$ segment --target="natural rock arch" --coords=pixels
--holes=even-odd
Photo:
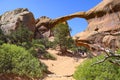
[[[78,12],[78,13],[71,14],[66,16],[60,17],[55,19],[51,19],[45,16],[43,16],[36,20],[36,30],[35,30],[35,35],[34,36],[37,37],[37,36],[40,36],[39,34],[41,34],[41,31],[43,31],[43,28],[45,31],[42,33],[46,34],[49,33],[49,35],[44,35],[48,37],[50,36],[50,33],[51,32],[50,29],[51,29],[56,26],[55,25],[63,22],[66,22],[66,21],[77,17],[84,17],[85,12]],[[67,24],[67,23],[66,23]],[[42,30],[41,30],[42,29]]]
[[[93,8],[88,11],[84,12],[77,12],[72,14],[57,18],[53,19],[51,19],[47,17],[44,16],[36,20],[36,23],[32,13],[26,9],[20,9],[20,8],[16,10],[10,12],[6,12],[6,13],[0,16],[0,26],[2,29],[5,28],[3,31],[7,31],[16,30],[17,27],[19,27],[19,24],[23,23],[29,29],[35,33],[34,36],[36,39],[37,35],[39,38],[40,34],[39,36],[38,34],[42,33],[43,37],[45,36],[49,37],[51,33],[51,29],[57,24],[62,22],[66,22],[68,20],[75,18],[83,18],[88,22],[88,26],[86,30],[82,32],[78,35],[75,35],[80,38],[78,38],[78,42],[80,42],[90,44],[99,44],[101,45],[109,41],[109,43],[105,45],[108,46],[115,44],[113,45],[118,45],[119,42],[120,44],[119,35],[116,35],[114,36],[110,34],[116,34],[120,32],[120,0],[103,0],[103,1]],[[119,48],[120,48],[120,46],[115,46]],[[116,41],[111,41],[114,40]],[[107,36],[109,37],[106,37]],[[110,37],[111,36],[113,37]],[[87,42],[84,42],[85,41]]]
[[[87,29],[83,32],[82,32],[78,35],[76,36],[79,37],[78,42],[78,43],[81,42],[89,44],[98,44],[102,46],[103,45],[104,47],[104,42],[106,43],[108,39],[104,40],[104,37],[107,36],[111,36],[111,32],[113,34],[115,34],[120,31],[120,1],[118,0],[103,0],[103,1],[93,8],[86,12],[79,12],[75,13],[65,16],[54,19],[49,20],[41,23],[39,20],[37,24],[36,25],[36,29],[37,31],[39,27],[43,26],[47,26],[48,29],[50,29],[54,27],[55,27],[56,24],[69,20],[75,18],[83,18],[87,20],[88,24],[88,25]],[[118,39],[118,36],[112,36],[114,37],[108,40],[114,40],[112,39],[117,40],[114,42],[120,42],[116,39]],[[111,45],[111,43],[107,45],[107,46]],[[118,43],[114,43],[115,45]],[[88,42],[83,42],[86,41]]]

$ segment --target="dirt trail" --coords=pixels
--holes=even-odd
[[[54,74],[50,74],[44,79],[42,80],[74,80],[72,77],[73,74],[76,68],[76,66],[77,66],[82,62],[83,62],[84,59],[76,58],[65,56],[60,56],[55,54],[58,53],[57,51],[53,50],[49,49],[51,50],[48,50],[48,52],[54,55],[55,57],[56,55],[57,60],[40,60],[43,62],[48,66],[48,70],[52,72]]]

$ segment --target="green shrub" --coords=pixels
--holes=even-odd
[[[42,57],[46,59],[50,59],[55,60],[56,59],[53,55],[48,53],[46,50],[46,48],[50,48],[49,47],[48,45],[50,44],[46,44],[51,42],[48,41],[47,43],[47,40],[44,41],[44,39],[35,39],[37,40],[32,40],[32,42],[26,42],[22,43],[22,47],[25,47],[29,52],[31,54],[35,57]]]
[[[56,57],[53,55],[49,53],[45,53],[44,55],[43,53],[43,58],[47,59],[56,60]]]
[[[91,59],[89,59],[84,62],[79,66],[78,67],[74,74],[74,78],[77,80],[119,80],[120,78],[120,67],[117,66],[110,63],[111,62],[106,61],[102,63],[91,66],[91,64],[92,64],[99,60],[103,59],[103,56],[99,56],[99,57]]]
[[[47,68],[46,66],[37,59],[34,57],[27,51],[22,47],[14,45],[8,44],[2,44],[4,45],[0,46],[0,73],[12,73],[20,75],[25,75],[29,77],[42,77],[43,73],[43,70],[44,72]]]
[[[3,32],[4,37],[3,37],[6,42],[8,43],[17,44],[15,45],[20,45],[24,42],[27,42],[31,40],[33,36],[33,32],[28,29],[27,27],[22,24],[20,24],[18,28],[14,31],[10,31],[12,32],[10,34],[6,34],[6,36]]]
[[[27,44],[32,46],[29,46],[28,50],[33,56],[37,57],[43,54],[47,53],[45,46],[42,42],[41,44],[41,40],[31,40],[33,41],[29,44]]]
[[[5,42],[3,40],[0,40],[0,45],[1,45]]]
[[[5,44],[6,38],[1,28],[0,29],[0,44],[1,46],[4,42]]]

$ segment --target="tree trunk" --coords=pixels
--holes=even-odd
[[[67,48],[64,46],[60,45],[60,51],[62,55],[66,54],[67,52]]]

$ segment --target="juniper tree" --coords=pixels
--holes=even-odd
[[[69,29],[68,25],[60,23],[61,24],[56,25],[56,26],[53,30],[55,38],[54,40],[54,44],[59,46],[60,47],[60,51],[63,55],[64,54],[67,52],[67,48],[68,50],[71,46],[73,41],[71,37],[70,38],[70,33],[71,29]]]

